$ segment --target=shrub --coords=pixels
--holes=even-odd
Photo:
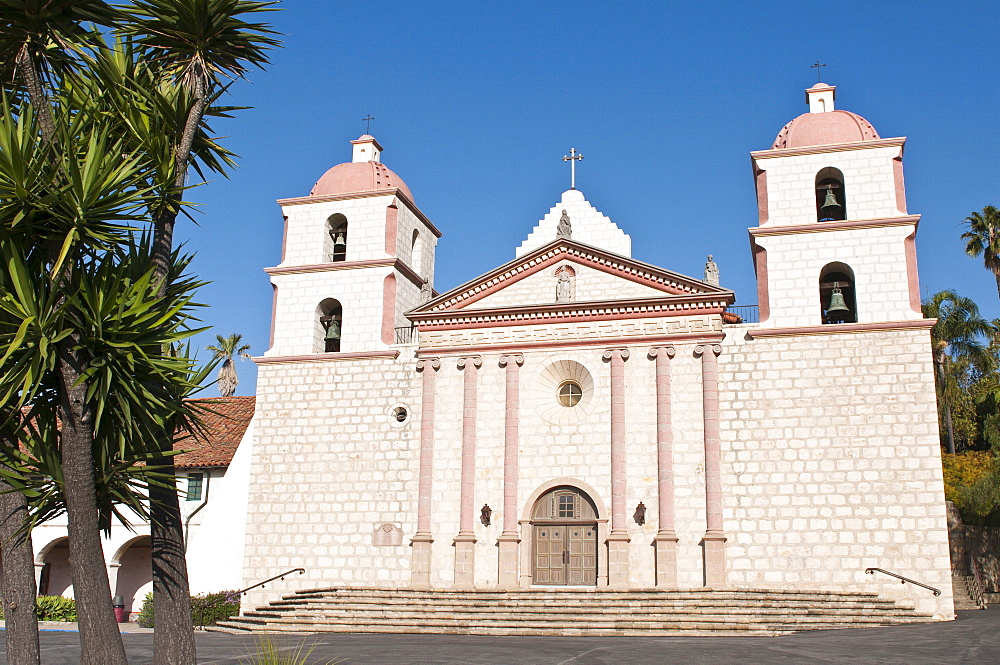
[[[154,624],[153,593],[149,592],[145,597],[136,621],[139,626],[146,628],[153,628]]]
[[[191,611],[193,625],[198,626],[214,625],[216,621],[226,619],[239,613],[240,603],[240,596],[234,590],[214,593],[191,596]],[[139,626],[149,628],[154,627],[153,593],[149,593],[145,598],[137,620]]]
[[[76,603],[74,599],[57,596],[41,596],[36,599],[36,615],[39,621],[73,622],[77,622],[77,616]]]
[[[191,605],[192,621],[195,626],[207,626],[214,625],[216,621],[226,619],[239,613],[240,605],[240,594],[235,591],[225,591],[214,593],[198,595],[191,598]]]
[[[310,656],[317,645],[308,645],[302,642],[295,646],[284,644],[269,635],[261,635],[256,638],[256,648],[246,654],[247,660],[242,660],[240,665],[306,665]],[[327,662],[323,665],[335,665],[342,663],[347,659],[334,659]]]
[[[1000,465],[989,451],[970,451],[953,455],[945,453],[942,458],[946,499],[952,501],[961,514],[963,523],[968,525],[989,526],[1000,525]]]

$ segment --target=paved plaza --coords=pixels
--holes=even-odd
[[[911,665],[928,664],[968,665],[1000,663],[1000,606],[984,611],[962,611],[955,622],[876,628],[809,632],[780,637],[563,638],[420,635],[365,635],[361,634],[286,636],[275,638],[292,649],[302,641],[316,646],[309,663],[324,663],[335,658],[345,659],[344,665],[746,665],[798,665],[811,663]],[[254,646],[254,637],[199,632],[197,638],[200,665],[240,665]],[[78,665],[79,643],[77,633],[46,631],[41,638],[44,665]],[[153,635],[149,633],[126,633],[124,637],[131,665],[144,665],[151,662]],[[0,663],[9,665],[1,654]]]

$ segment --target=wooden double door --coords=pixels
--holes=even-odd
[[[597,585],[597,523],[571,523],[569,524],[534,524],[533,529],[534,562],[533,579],[534,584],[550,585]]]

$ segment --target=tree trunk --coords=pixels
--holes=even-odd
[[[0,478],[0,564],[2,568],[2,597],[5,625],[7,663],[22,665],[40,665],[38,623],[35,611],[36,588],[32,545],[30,532],[22,530],[27,520],[27,501],[22,493],[14,491],[6,481]],[[4,446],[17,447],[17,440],[4,434],[2,438]]]
[[[152,577],[155,621],[153,665],[196,665],[196,649],[190,605],[190,589],[185,555],[184,532],[176,488],[150,487]],[[194,138],[203,117],[207,102],[204,86],[200,85],[194,92],[194,102],[188,114],[182,136],[175,155],[175,173],[174,190],[169,197],[179,207]],[[172,250],[172,237],[178,211],[172,207],[156,217],[155,223],[152,260],[159,287],[159,296],[164,297]],[[154,460],[153,464],[162,467],[163,472],[174,476],[176,472],[172,455]],[[161,444],[161,450],[166,453],[172,448],[173,432],[165,432]]]
[[[45,94],[37,64],[32,58],[26,46],[19,50],[17,57],[17,69],[20,77],[26,88],[41,129],[45,141],[53,141],[55,136],[55,126],[50,107]]]
[[[74,333],[60,343],[59,377],[60,381],[61,452],[64,481],[64,494],[67,512],[70,556],[70,569],[77,606],[79,631],[83,665],[128,665],[120,632],[114,617],[110,587],[101,541],[95,485],[93,449],[93,414],[86,400],[87,384],[77,382],[85,368],[73,346],[79,341]]]
[[[946,404],[945,407],[945,415],[948,437],[948,452],[951,454],[955,454],[956,450],[955,445],[953,427],[950,405]]]
[[[998,291],[998,295],[1000,295],[1000,271],[996,271],[998,272],[995,272],[995,276],[997,284]]]

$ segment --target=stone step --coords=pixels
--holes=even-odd
[[[334,587],[300,591],[217,625],[214,630],[230,632],[360,632],[513,635],[657,635],[684,634],[779,635],[803,630],[890,625],[928,621],[932,618],[915,613],[913,606],[894,602],[866,592],[769,591],[760,589],[611,591],[594,589],[501,591],[382,589],[350,587]]]
[[[295,598],[272,601],[270,607],[320,607],[329,608],[367,605],[382,607],[407,607],[462,608],[503,607],[508,608],[595,607],[608,608],[609,612],[630,609],[669,607],[687,608],[696,607],[796,608],[801,607],[812,607],[820,604],[826,607],[851,609],[907,608],[907,604],[896,604],[888,600],[836,600],[820,602],[813,600],[762,600],[742,601],[738,605],[730,600],[712,598],[693,601],[668,597],[633,601],[620,601],[602,602],[598,599],[572,599],[568,601],[503,599],[473,599],[411,600],[399,598],[373,598],[325,596],[316,598],[300,599]]]
[[[744,624],[777,623],[796,624],[829,622],[833,616],[837,622],[860,623],[907,622],[925,617],[903,613],[878,615],[866,614],[847,615],[817,610],[811,613],[766,615],[725,613],[706,614],[688,613],[662,613],[632,615],[572,614],[553,612],[527,615],[515,613],[473,613],[395,612],[373,611],[345,614],[253,611],[247,613],[240,619],[251,624],[340,622],[402,624],[413,622],[425,625],[480,624],[508,623],[525,625],[536,624],[584,624],[592,625],[621,622],[640,623],[676,622],[685,623],[725,623]]]
[[[973,577],[953,573],[953,578],[954,606],[956,610],[977,610],[984,609],[973,598],[972,591]]]
[[[668,605],[624,608],[599,606],[591,607],[543,607],[477,606],[448,606],[449,614],[460,616],[475,616],[487,614],[508,614],[526,616],[559,614],[564,615],[618,615],[625,614],[636,616],[653,614],[662,615],[699,615],[722,614],[756,616],[777,615],[781,616],[820,615],[849,616],[864,616],[873,614],[872,608],[835,606],[761,607],[738,607],[716,606],[685,607]],[[247,612],[246,616],[257,615],[282,616],[291,615],[311,615],[334,616],[338,614],[348,614],[355,616],[370,614],[386,615],[399,614],[418,615],[440,612],[440,608],[429,609],[407,606],[390,607],[374,603],[366,604],[359,603],[339,605],[273,605],[263,609]],[[889,607],[880,610],[877,614],[891,616],[913,616],[912,608]]]

